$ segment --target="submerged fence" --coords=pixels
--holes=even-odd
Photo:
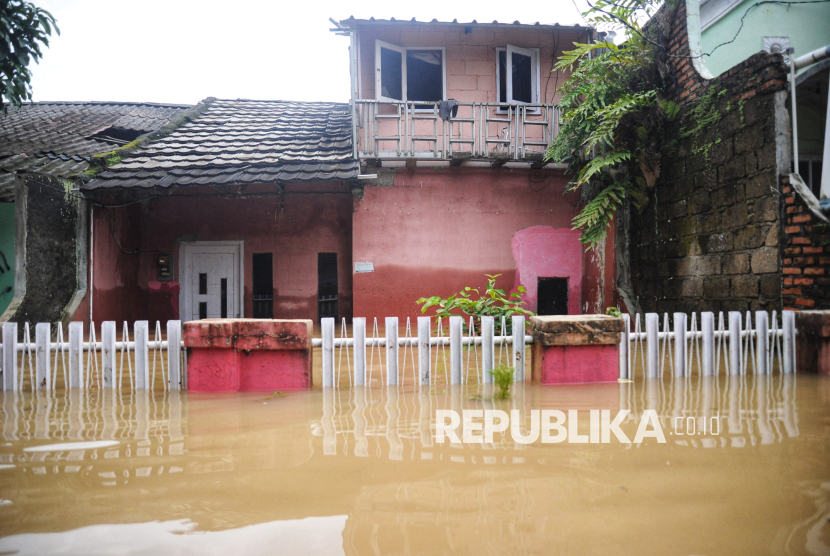
[[[376,318],[368,331],[366,318],[354,318],[350,332],[345,319],[341,320],[339,333],[334,318],[321,319],[321,338],[312,339],[312,347],[321,349],[322,386],[405,385],[492,383],[491,370],[503,364],[514,368],[514,381],[528,381],[527,348],[534,340],[522,316],[513,316],[509,324],[504,317],[455,317],[443,318],[418,317],[414,330],[408,317],[401,333],[401,321],[396,317],[385,318],[383,336]],[[99,342],[94,323],[85,340],[83,323],[69,323],[67,342],[59,322],[54,333],[50,323],[37,323],[32,343],[30,323],[5,323],[2,328],[2,384],[5,391],[52,390],[60,383],[69,388],[154,389],[158,370],[164,390],[186,389],[186,355],[183,349],[181,320],[167,321],[163,337],[161,323],[156,322],[152,341],[149,321],[135,321],[131,338],[127,321],[122,326],[119,342],[116,322],[101,322]],[[656,313],[625,315],[620,347],[620,379],[648,378],[691,375],[718,376],[722,370],[727,375],[768,374],[777,368],[781,373],[795,373],[795,314],[786,310],[782,313],[758,311],[753,314],[734,312],[716,314],[709,312],[664,314],[662,318]]]
[[[154,339],[150,340],[149,321],[135,321],[133,329],[133,340],[130,339],[128,322],[123,323],[121,341],[117,341],[117,324],[111,320],[101,323],[101,340],[97,341],[95,325],[91,326],[85,342],[83,322],[71,322],[68,327],[68,337],[66,342],[62,324],[58,322],[53,340],[51,323],[38,323],[35,327],[35,342],[31,341],[30,323],[24,323],[22,329],[23,342],[18,342],[19,332],[17,323],[4,323],[2,329],[2,382],[4,391],[22,391],[27,383],[30,390],[53,390],[61,377],[64,387],[84,389],[92,387],[118,389],[128,384],[131,389],[151,389],[155,386],[157,366],[166,391],[186,388],[186,359],[183,354],[181,321],[167,321],[166,340],[162,340],[161,323],[155,323]],[[160,355],[162,351],[166,351],[166,358]],[[59,366],[62,372],[58,375]]]

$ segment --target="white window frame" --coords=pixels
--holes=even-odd
[[[439,101],[447,100],[447,68],[446,47],[441,47],[421,46],[403,47],[375,39],[375,99],[379,101],[394,102],[430,102],[428,101],[412,101],[408,100],[407,89],[407,51],[412,50],[429,50],[440,51],[442,62],[441,66],[442,78],[442,97]],[[402,54],[402,100],[389,98],[382,95],[381,66],[381,48],[385,48],[396,51]],[[415,109],[419,112],[431,112],[432,109]]]
[[[540,84],[541,80],[540,69],[540,48],[523,48],[514,46],[509,44],[505,47],[496,47],[496,102],[500,102],[500,85],[501,71],[499,61],[499,52],[505,52],[506,60],[506,67],[512,67],[512,56],[513,52],[531,57],[533,68],[531,71],[531,84],[534,100],[531,104],[541,104],[541,95]],[[508,103],[516,105],[529,104],[519,101],[512,100],[512,80],[506,79],[506,83],[507,89],[505,97]],[[540,113],[540,108],[529,108],[526,112],[536,114]],[[497,113],[507,113],[507,109],[502,107],[497,107]]]

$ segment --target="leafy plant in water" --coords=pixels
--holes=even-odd
[[[501,317],[505,317],[506,325],[506,334],[512,334],[512,315],[534,316],[534,313],[523,308],[524,302],[520,298],[527,289],[520,285],[515,292],[508,295],[505,290],[496,288],[495,283],[500,274],[486,276],[489,284],[483,296],[477,288],[466,287],[461,291],[444,299],[439,296],[426,297],[418,299],[416,303],[423,306],[421,311],[423,315],[432,307],[436,307],[435,317],[445,318],[464,314],[475,317],[492,316],[496,318],[496,323],[500,322]]]
[[[573,176],[567,190],[582,188],[584,206],[573,222],[574,229],[582,229],[581,242],[592,248],[604,239],[618,206],[628,197],[640,212],[649,204],[649,190],[654,187],[660,174],[661,150],[669,142],[664,135],[666,124],[678,118],[678,103],[661,98],[668,73],[665,48],[658,42],[663,40],[662,24],[668,19],[658,17],[644,29],[638,24],[643,15],[652,17],[663,1],[653,0],[598,0],[584,15],[591,26],[622,29],[630,34],[624,45],[618,46],[603,39],[591,44],[575,44],[576,49],[563,53],[553,71],[571,71],[571,76],[558,90],[561,96],[559,105],[562,115],[559,133],[546,153],[546,159],[567,164]]]
[[[494,393],[494,398],[499,399],[505,399],[511,396],[510,395],[509,391],[514,379],[514,368],[502,364],[490,371],[489,374],[493,377],[494,383],[498,390]]]

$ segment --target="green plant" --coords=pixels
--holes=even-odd
[[[621,47],[603,40],[588,44],[575,43],[576,49],[563,53],[553,71],[570,71],[571,75],[558,90],[561,96],[559,105],[562,115],[559,133],[546,153],[546,159],[567,164],[573,176],[567,190],[582,188],[583,209],[573,220],[574,229],[582,229],[581,242],[591,248],[604,239],[617,208],[627,196],[640,212],[649,204],[649,192],[655,185],[660,173],[661,152],[670,142],[664,133],[667,123],[678,118],[678,103],[661,98],[667,73],[666,50],[662,42],[666,34],[662,28],[668,18],[655,17],[646,28],[640,27],[639,20],[654,15],[662,1],[654,0],[599,0],[584,14],[590,26],[623,29],[629,37]]]
[[[499,399],[505,399],[510,397],[509,390],[514,380],[514,368],[502,364],[492,370],[488,371],[493,378],[495,384],[498,390],[494,395],[494,398]]]
[[[512,334],[512,315],[534,316],[535,314],[523,308],[524,302],[520,298],[526,290],[523,286],[519,286],[516,292],[509,295],[503,290],[495,287],[496,278],[502,275],[485,275],[488,279],[488,286],[483,296],[477,288],[466,287],[461,291],[446,298],[435,296],[417,299],[416,303],[423,306],[421,311],[424,315],[430,307],[436,307],[435,318],[445,318],[462,314],[476,317],[487,316],[492,316],[496,318],[497,332],[501,317],[505,317],[506,325],[506,334]]]
[[[30,62],[38,63],[42,56],[41,45],[49,47],[49,37],[53,30],[60,34],[54,18],[49,12],[40,8],[29,2],[18,0],[8,0],[0,3],[0,111],[5,114],[9,105],[18,107],[24,102],[32,99]]]
[[[606,310],[606,315],[614,317],[620,317],[623,315],[622,314],[618,307],[608,307]]]

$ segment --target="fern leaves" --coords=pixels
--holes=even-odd
[[[588,249],[603,240],[607,233],[607,229],[611,224],[614,213],[625,197],[627,182],[616,182],[602,190],[592,201],[591,200],[573,220],[573,229],[582,229],[580,240],[583,244],[588,244]]]

